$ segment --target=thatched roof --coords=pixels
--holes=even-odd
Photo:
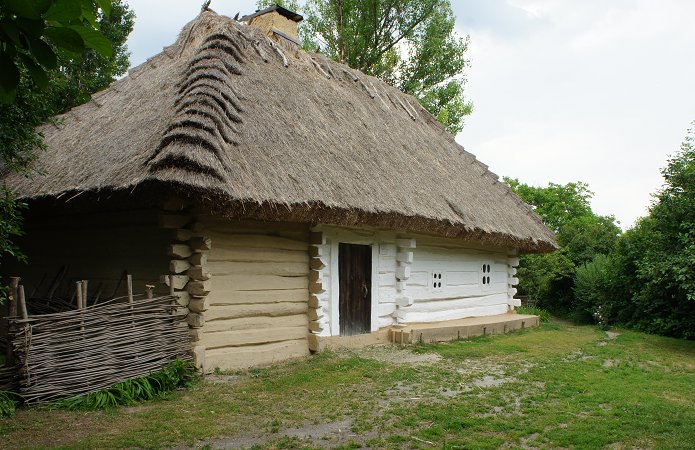
[[[68,111],[57,125],[42,126],[48,148],[39,159],[38,169],[46,174],[30,179],[15,175],[6,176],[4,181],[24,198],[68,198],[79,195],[125,192],[140,195],[154,184],[176,190],[179,194],[206,199],[221,213],[241,217],[384,227],[478,240],[524,251],[548,251],[556,247],[553,235],[527,205],[509,191],[487,167],[463,149],[415,99],[378,80],[316,54],[283,50],[258,30],[207,10],[183,29],[177,42],[135,69],[86,104]]]

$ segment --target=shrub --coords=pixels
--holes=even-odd
[[[20,398],[18,394],[10,391],[0,391],[0,417],[11,416],[15,411],[20,402]]]
[[[573,290],[575,298],[575,319],[586,322],[590,321],[592,317],[598,321],[597,316],[597,309],[599,309],[598,314],[604,321],[607,317],[605,309],[610,302],[607,294],[610,290],[609,258],[604,255],[596,255],[593,260],[578,267],[575,276],[574,286]]]

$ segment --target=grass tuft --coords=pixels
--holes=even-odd
[[[516,311],[520,314],[535,315],[539,316],[540,322],[545,323],[549,323],[551,320],[551,316],[549,312],[542,308],[525,306],[516,307]]]
[[[49,405],[49,409],[86,410],[98,410],[123,406],[130,406],[142,402],[164,397],[173,390],[180,387],[190,387],[197,377],[193,363],[182,360],[175,360],[159,371],[143,377],[131,378],[106,389],[86,395],[60,400]]]

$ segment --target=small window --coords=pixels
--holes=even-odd
[[[440,272],[433,272],[432,281],[432,285],[433,289],[441,289],[442,287],[442,273]]]
[[[491,265],[487,263],[483,264],[482,263],[481,270],[482,274],[481,277],[481,281],[483,286],[489,286],[491,282],[491,276],[490,278],[491,270]]]

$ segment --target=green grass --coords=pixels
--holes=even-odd
[[[327,353],[293,363],[219,376],[159,400],[135,407],[95,411],[19,410],[12,418],[0,419],[0,440],[8,447],[62,446],[68,448],[117,447],[159,448],[169,446],[242,445],[252,448],[462,448],[534,447],[555,448],[691,448],[695,438],[695,342],[675,340],[623,330],[615,340],[597,328],[552,322],[537,329],[444,344],[423,344],[410,348]],[[407,358],[408,363],[393,363],[397,357]]]

